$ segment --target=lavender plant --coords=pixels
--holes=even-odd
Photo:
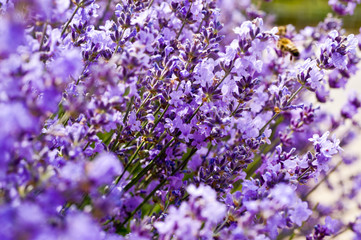
[[[327,181],[329,176],[343,166],[357,163],[357,159],[345,153],[342,149],[353,141],[360,127],[355,117],[361,105],[361,95],[351,94],[338,116],[324,110],[321,104],[331,100],[329,93],[332,89],[345,87],[350,77],[357,73],[361,46],[361,35],[346,34],[342,26],[342,18],[329,15],[316,26],[309,26],[298,31],[291,25],[287,25],[282,33],[265,13],[250,1],[200,0],[124,0],[120,1],[102,0],[0,0],[0,150],[0,239],[256,239],[290,239],[300,236],[309,240],[336,237],[346,231],[354,232],[354,239],[361,239],[360,217],[350,222],[334,217],[345,212],[344,200],[355,200],[360,188],[360,175],[351,176],[354,186],[343,194],[338,206],[328,206],[312,201],[311,194],[316,194],[321,183],[337,188]],[[339,15],[352,14],[359,1],[330,1],[330,6]],[[346,123],[353,123],[338,139],[334,134]],[[288,39],[288,46],[280,46],[280,38]],[[309,95],[314,95],[318,102],[310,103]]]

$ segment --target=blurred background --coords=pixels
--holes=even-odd
[[[256,5],[258,4],[263,11],[274,16],[276,25],[284,25],[291,24],[295,26],[298,31],[306,26],[317,26],[318,23],[324,20],[328,13],[332,13],[335,17],[336,15],[328,4],[328,0],[274,0],[270,2],[260,1],[253,1]],[[357,138],[352,145],[348,146],[344,151],[351,155],[358,156],[358,162],[350,166],[342,164],[335,173],[331,174],[329,180],[321,184],[319,188],[311,195],[311,199],[315,202],[327,206],[337,206],[342,195],[345,190],[351,188],[352,182],[348,180],[350,176],[361,173],[361,134]],[[331,101],[324,104],[318,103],[314,97],[310,95],[310,101],[317,105],[321,105],[321,109],[326,110],[337,115],[346,101],[350,92],[355,91],[361,96],[361,65],[360,63],[358,73],[350,79],[345,89],[331,89],[330,94]],[[361,25],[361,4],[359,4],[355,10],[353,16],[337,16],[343,20],[343,26],[346,30],[348,34],[359,34]],[[361,214],[361,196],[359,196],[357,201],[343,203],[347,210],[343,216],[333,216],[333,217],[342,219],[346,222],[352,221]],[[331,239],[343,240],[352,239],[353,235],[351,231],[347,231]],[[346,181],[341,183],[345,189],[329,189],[329,183],[333,183],[336,187],[341,181]],[[361,125],[361,113],[356,114],[356,121]],[[347,126],[336,132],[337,137],[341,137],[342,133]],[[299,236],[293,239],[306,239]],[[340,159],[334,159],[335,164]]]
[[[261,1],[254,1],[256,5],[261,4],[261,9],[267,13],[275,15],[276,22],[278,25],[282,25],[293,24],[297,29],[301,29],[307,26],[315,26],[326,17],[328,13],[333,12],[331,8],[328,4],[328,0],[274,0],[269,2]],[[355,10],[353,16],[344,16],[342,17],[344,24],[345,29],[350,33],[359,33],[359,29],[361,26],[361,4],[359,4]]]

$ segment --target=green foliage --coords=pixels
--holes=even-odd
[[[273,14],[276,18],[276,23],[279,25],[284,25],[291,24],[295,25],[298,29],[302,28],[306,26],[314,26],[325,18],[329,12],[332,12],[327,0],[274,0],[270,2],[262,2],[261,9],[268,13]],[[344,27],[349,31],[355,33],[359,32],[358,26],[361,26],[361,5],[358,5],[356,8],[353,16],[346,16],[342,17],[344,23]]]

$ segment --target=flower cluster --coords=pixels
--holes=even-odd
[[[0,146],[0,239],[258,239],[280,239],[297,235],[313,239],[322,239],[326,236],[337,235],[347,230],[353,231],[356,239],[360,236],[359,218],[350,223],[331,218],[344,210],[340,207],[327,211],[316,204],[309,196],[342,163],[351,164],[356,160],[342,151],[351,142],[359,128],[355,117],[361,105],[361,97],[353,93],[338,115],[331,115],[322,109],[322,104],[331,100],[329,93],[333,88],[343,88],[357,71],[361,34],[345,36],[341,19],[327,16],[323,22],[297,31],[292,24],[277,28],[268,16],[250,1],[214,0],[145,0],[141,1],[81,0],[0,0]],[[342,2],[329,0],[329,4],[341,15],[352,13],[358,1],[347,1],[347,7]],[[359,191],[360,175],[350,177],[356,185],[342,197],[353,200]],[[338,139],[329,132],[336,132],[346,122],[353,123],[348,133]],[[316,96],[318,102],[312,104],[307,99],[307,93]],[[343,159],[335,165],[335,155]]]
[[[356,7],[360,2],[360,0],[329,0],[329,4],[335,12],[341,15],[353,15],[354,11],[354,10]]]

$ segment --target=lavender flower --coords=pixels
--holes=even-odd
[[[329,4],[335,12],[341,15],[353,15],[354,10],[356,7],[360,2],[360,0],[341,1],[337,0],[329,0]]]
[[[332,185],[327,179],[343,162],[333,165],[333,159],[338,153],[346,164],[358,162],[343,151],[357,134],[356,115],[361,104],[357,94],[351,94],[338,116],[325,112],[322,104],[310,104],[305,97],[308,91],[314,92],[320,103],[329,101],[333,88],[343,88],[357,71],[360,35],[343,36],[342,20],[329,15],[315,27],[309,26],[298,32],[294,26],[288,24],[284,34],[298,46],[301,57],[292,60],[279,49],[280,30],[271,23],[269,15],[248,1],[201,0],[135,1],[82,0],[62,1],[24,0],[8,1],[0,0],[0,109],[0,151],[0,209],[0,239],[277,239],[288,238],[299,232],[308,239],[321,239],[349,229],[359,236],[359,218],[348,224],[329,217],[343,214],[347,198],[355,199],[359,191],[359,174],[349,178],[354,181],[352,189],[345,192],[335,206],[316,207],[309,195],[317,193],[318,185],[325,184],[331,189],[345,186]],[[338,14],[351,14],[358,1],[329,1]],[[347,120],[353,124],[339,140],[333,135]]]

